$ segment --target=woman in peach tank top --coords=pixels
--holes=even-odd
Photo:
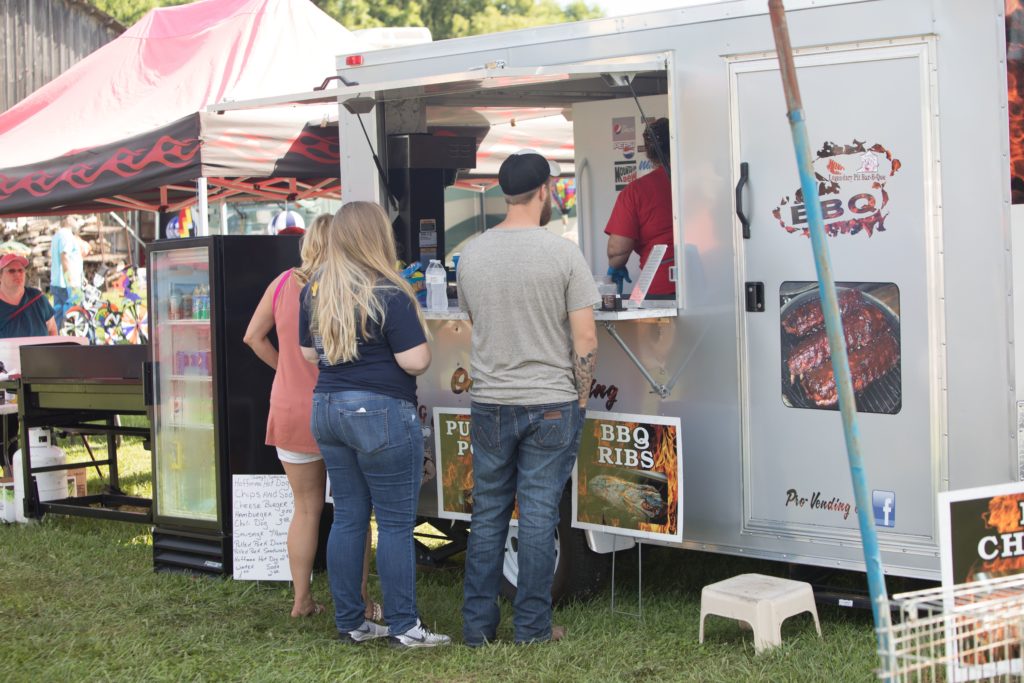
[[[324,252],[324,234],[333,217],[328,214],[317,217],[303,236],[301,250],[302,264],[281,274],[270,283],[249,324],[244,340],[262,360],[276,370],[271,392],[266,443],[276,447],[294,497],[294,510],[287,537],[289,563],[295,591],[291,617],[309,616],[322,613],[325,607],[312,598],[310,579],[318,541],[319,523],[326,493],[326,470],[310,427],[313,389],[317,380],[318,368],[302,358],[298,337],[299,293],[319,266]],[[363,590],[367,618],[380,620],[380,606],[367,597],[368,551],[364,559]],[[277,328],[278,349],[269,341],[268,334]]]

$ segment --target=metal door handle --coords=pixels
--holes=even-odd
[[[750,221],[744,213],[742,204],[743,190],[748,180],[748,162],[741,162],[740,167],[740,177],[735,190],[736,214],[740,221],[742,226],[742,234],[744,239],[750,239]]]

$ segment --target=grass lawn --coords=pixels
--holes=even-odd
[[[556,610],[555,621],[568,627],[568,639],[557,644],[512,646],[508,604],[499,643],[475,651],[461,645],[422,651],[394,651],[378,641],[352,647],[338,643],[331,615],[292,620],[289,586],[153,573],[150,531],[148,526],[50,515],[37,525],[0,527],[0,681],[332,681],[397,680],[454,683],[470,681],[869,681],[877,664],[870,612],[819,608],[824,639],[818,639],[809,615],[794,617],[783,626],[783,647],[755,656],[750,632],[725,619],[708,618],[705,645],[697,644],[700,590],[707,583],[748,571],[781,574],[786,568],[773,563],[653,547],[644,549],[644,619],[610,612],[610,592]],[[419,573],[419,606],[425,622],[461,642],[461,564],[457,559],[449,568]],[[123,450],[122,470],[128,492],[149,496],[148,453],[129,443]],[[636,555],[619,554],[617,607],[636,610]],[[326,575],[315,575],[314,594],[330,604]],[[103,486],[94,469],[90,470],[90,489]],[[379,582],[372,576],[370,593],[379,598]]]

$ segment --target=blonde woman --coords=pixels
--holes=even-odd
[[[338,210],[328,232],[322,267],[302,291],[299,327],[301,349],[307,360],[318,363],[320,371],[313,398],[312,429],[325,461],[335,501],[335,516],[327,547],[328,574],[335,606],[335,619],[341,641],[355,643],[387,636],[394,647],[430,647],[451,643],[448,636],[432,633],[419,621],[416,604],[416,569],[413,537],[423,462],[423,443],[416,408],[416,376],[426,371],[431,359],[423,316],[408,285],[395,270],[396,252],[390,223],[380,205],[352,201]],[[365,619],[359,598],[360,552],[364,546],[371,509],[375,512],[378,532],[377,567],[381,582],[387,629]]]
[[[303,359],[298,340],[299,292],[320,266],[325,250],[325,242],[332,218],[329,213],[316,218],[303,236],[301,247],[302,265],[282,273],[270,283],[249,324],[244,339],[260,359],[276,370],[271,392],[266,443],[276,447],[294,497],[294,509],[287,540],[289,563],[294,585],[294,600],[290,616],[301,617],[324,613],[325,607],[314,600],[310,588],[310,578],[317,548],[320,517],[324,503],[326,474],[322,457],[310,429],[313,389],[317,379],[317,369]],[[368,570],[369,546],[367,542],[364,554],[362,593],[367,618],[381,620],[381,606],[367,598],[366,578]],[[279,347],[275,348],[267,336],[276,327]]]

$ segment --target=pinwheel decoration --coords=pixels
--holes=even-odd
[[[554,190],[553,194],[554,200],[563,216],[567,216],[576,204],[576,195],[575,178],[559,178],[554,185]]]

